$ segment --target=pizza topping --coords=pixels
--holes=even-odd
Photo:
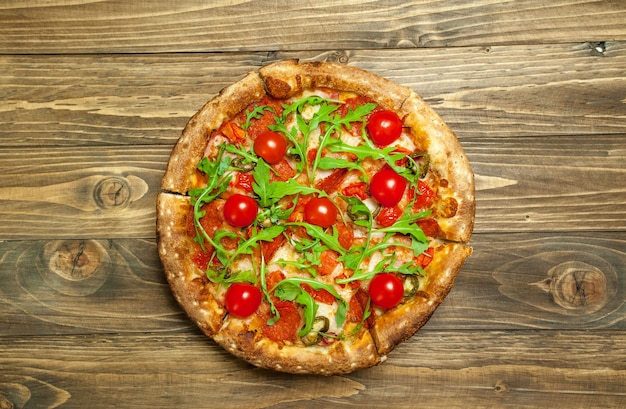
[[[368,291],[373,303],[383,308],[388,309],[393,307],[400,303],[404,295],[404,284],[396,275],[389,273],[383,273],[377,275],[371,280]]]
[[[387,167],[385,167],[374,175],[370,183],[370,194],[382,205],[388,207],[392,207],[399,203],[403,196],[407,185],[406,179],[401,176],[392,169]]]
[[[323,227],[329,227],[335,223],[337,218],[338,213],[334,203],[328,197],[315,197],[308,201],[304,210],[305,220],[311,224]]]
[[[278,313],[278,319],[270,323],[272,324],[266,323],[262,328],[263,334],[268,338],[274,341],[294,341],[302,324],[302,319],[295,303],[287,301],[275,301],[275,307]]]
[[[386,146],[396,141],[400,136],[402,132],[402,121],[395,112],[385,110],[384,110],[373,113],[368,121],[367,128],[371,139],[377,144],[381,146]]]
[[[392,226],[398,219],[402,215],[402,211],[397,205],[392,207],[384,207],[380,208],[375,218],[376,221],[379,226],[386,227]]]
[[[262,300],[262,295],[260,290],[254,285],[247,283],[234,283],[227,289],[225,297],[225,306],[229,313],[240,318],[244,318],[253,314],[258,308]]]
[[[245,111],[245,123],[222,126],[220,130],[232,143],[221,144],[216,156],[203,158],[197,167],[207,176],[207,186],[189,191],[194,208],[196,241],[210,245],[212,258],[205,263],[208,278],[213,282],[240,289],[244,285],[258,290],[268,315],[262,330],[269,339],[296,342],[296,333],[305,345],[321,343],[319,337],[327,335],[315,325],[323,326],[317,318],[320,305],[334,305],[332,332],[342,338],[348,305],[345,300],[350,299],[351,322],[372,325],[375,315],[370,311],[373,305],[382,308],[390,308],[398,304],[410,283],[416,283],[430,259],[428,236],[439,228],[434,219],[425,219],[431,211],[420,211],[428,207],[435,193],[423,179],[428,168],[428,156],[423,153],[415,153],[392,144],[402,132],[402,121],[365,99],[357,98],[350,102],[307,95],[294,102],[281,104],[265,99],[266,105],[257,105]],[[207,229],[203,220],[216,215],[207,213],[207,204],[224,203],[221,217],[231,228],[218,224]],[[233,316],[245,316],[235,307],[227,307]],[[269,264],[285,269],[267,274]],[[238,188],[253,195],[237,193]],[[239,130],[243,131],[244,139],[240,141]],[[357,126],[361,131],[351,132]]]
[[[268,131],[261,133],[254,141],[253,145],[255,153],[269,164],[276,164],[282,161],[287,150],[287,145],[284,138],[278,133],[268,130]]]
[[[409,275],[404,277],[403,286],[403,296],[406,297],[410,297],[416,294],[419,288],[420,283],[418,277],[414,275]]]
[[[240,194],[233,194],[225,202],[223,211],[225,220],[232,226],[237,227],[245,227],[251,224],[257,218],[258,206],[256,202],[252,197]]]
[[[307,346],[316,345],[322,341],[322,335],[328,331],[330,326],[330,322],[328,318],[324,316],[317,316],[314,320],[311,329],[308,333],[301,337],[302,342]]]
[[[414,206],[415,209],[418,210],[429,207],[432,203],[435,197],[435,193],[431,187],[423,181],[419,179],[417,188],[417,192],[415,192],[415,189],[410,189],[409,194],[411,197],[415,197]]]

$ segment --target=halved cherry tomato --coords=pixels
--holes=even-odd
[[[252,197],[240,194],[234,194],[225,201],[223,212],[224,211],[224,219],[233,227],[244,227],[250,225],[256,218],[258,210],[258,205]]]
[[[262,295],[260,289],[249,283],[233,283],[228,289],[225,296],[225,306],[229,313],[235,316],[242,318],[248,317],[258,309],[262,299]]]
[[[285,155],[287,148],[286,140],[279,134],[269,130],[262,133],[254,140],[254,150],[256,154],[265,160],[268,164],[275,164],[281,161]]]
[[[401,176],[392,169],[388,167],[385,167],[373,176],[370,182],[370,194],[383,206],[388,207],[392,207],[399,203],[403,196],[407,185],[407,182],[405,178]]]
[[[389,145],[399,138],[402,132],[402,120],[393,111],[383,110],[373,113],[370,117],[367,124],[367,129],[372,140],[377,144],[381,146]]]
[[[391,273],[382,273],[377,275],[371,280],[368,291],[373,303],[383,308],[388,309],[398,305],[402,299],[404,292],[403,282],[395,275]]]
[[[305,208],[305,220],[309,223],[325,228],[331,226],[336,222],[337,214],[337,210],[333,202],[329,199],[325,197],[313,198],[306,203]]]

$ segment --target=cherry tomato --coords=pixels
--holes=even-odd
[[[388,309],[393,307],[400,303],[403,297],[404,291],[403,282],[398,277],[391,273],[382,273],[375,276],[371,281],[369,287],[369,294],[373,303],[383,308]]]
[[[224,212],[224,217],[229,224],[234,227],[244,227],[250,225],[256,218],[258,210],[258,206],[256,202],[252,197],[240,194],[234,194],[225,201],[223,212]]]
[[[306,203],[305,208],[305,219],[308,223],[323,227],[328,227],[332,225],[336,222],[337,214],[337,210],[333,202],[329,199],[325,197],[313,198]]]
[[[269,164],[275,164],[280,162],[286,154],[287,146],[285,139],[278,133],[270,131],[267,131],[260,134],[254,141],[254,150],[256,154],[262,158]]]
[[[382,206],[389,207],[393,207],[399,203],[403,196],[407,185],[406,179],[398,174],[392,168],[385,167],[373,176],[370,183],[370,193]]]
[[[225,306],[229,313],[240,318],[244,318],[254,313],[258,308],[262,299],[261,291],[256,287],[249,283],[233,283],[228,289],[225,296]]]
[[[372,140],[377,144],[381,146],[389,145],[399,138],[402,132],[402,120],[394,112],[386,110],[378,111],[372,114],[368,120],[367,129]]]

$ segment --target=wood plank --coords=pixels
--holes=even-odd
[[[626,381],[626,364],[622,358],[626,352],[626,333],[613,331],[592,333],[579,331],[451,332],[423,331],[420,336],[400,346],[383,365],[340,377],[292,376],[254,368],[230,356],[219,347],[198,336],[174,335],[59,337],[0,338],[0,399],[17,407],[53,407],[59,404],[69,408],[134,407],[160,407],[166,399],[168,406],[205,406],[208,401],[217,402],[224,408],[283,408],[287,407],[310,408],[348,406],[413,408],[419,406],[438,408],[497,407],[624,407],[626,396],[622,387]],[[476,352],[490,350],[489,354]]]
[[[200,107],[220,90],[265,63],[284,58],[340,61],[376,72],[417,91],[431,104],[462,139],[517,136],[626,134],[626,109],[623,98],[626,93],[626,42],[605,43],[605,52],[599,55],[590,43],[531,46],[500,46],[427,50],[372,50],[311,52],[245,53],[88,56],[0,56],[0,91],[5,97],[0,100],[0,136],[4,146],[53,146],[174,144],[186,122]]]
[[[434,2],[370,1],[365,4],[354,0],[339,2],[327,0],[308,4],[304,7],[299,2],[201,1],[172,2],[168,1],[134,2],[115,0],[92,2],[41,1],[25,3],[19,0],[3,1],[0,10],[0,54],[130,53],[305,50],[328,49],[398,48],[468,46],[524,43],[533,44],[580,41],[626,40],[626,5],[620,1],[584,1],[562,0],[549,2],[534,0],[516,4],[481,0],[447,0]]]
[[[626,263],[626,241],[621,233],[593,233],[579,234],[480,234],[473,237],[474,253],[464,265],[450,294],[426,327],[433,330],[509,330],[513,329],[588,330],[601,329],[626,330],[626,278],[621,273]],[[154,240],[76,240],[49,240],[9,241],[0,243],[0,325],[2,335],[17,338],[33,335],[167,332],[194,331],[194,326],[181,311],[170,292],[160,265]]]
[[[3,222],[0,226],[0,237],[6,239],[45,238],[155,238],[155,202],[163,173],[171,151],[171,146],[117,146],[109,147],[80,147],[9,148],[0,149],[0,212]],[[624,134],[587,137],[505,137],[462,140],[476,176],[477,198],[476,233],[536,231],[551,232],[591,231],[625,231],[626,224],[626,187],[616,182],[624,179],[626,154],[623,146]]]

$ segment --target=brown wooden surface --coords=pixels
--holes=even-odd
[[[622,1],[404,1],[238,2],[10,1],[0,3],[0,365],[0,408],[219,407],[231,408],[414,407],[466,408],[471,407],[626,407],[626,3]],[[339,377],[290,376],[254,368],[234,358],[203,336],[185,317],[169,292],[156,252],[154,203],[168,156],[188,118],[222,88],[265,63],[287,57],[309,60],[333,60],[371,70],[418,91],[457,133],[476,173],[478,207],[472,254],[446,301],[419,333],[390,354],[385,365]]]

